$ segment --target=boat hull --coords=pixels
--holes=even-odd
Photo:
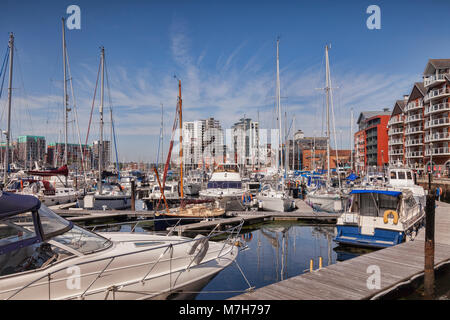
[[[315,210],[318,211],[333,213],[339,213],[345,211],[346,205],[347,197],[338,197],[334,195],[328,195],[326,194],[322,195],[318,195],[312,194],[307,196],[305,202]]]
[[[257,196],[257,199],[259,203],[259,208],[264,211],[286,212],[292,210],[293,208],[293,201],[289,199],[273,198],[267,197]]]

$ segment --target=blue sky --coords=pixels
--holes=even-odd
[[[165,142],[169,140],[176,102],[177,84],[174,74],[183,81],[184,120],[193,120],[214,116],[227,128],[244,115],[260,120],[262,128],[274,128],[274,110],[276,38],[280,35],[280,60],[282,105],[291,120],[295,114],[295,127],[310,135],[320,135],[323,127],[323,93],[315,88],[324,87],[324,46],[331,42],[330,59],[333,86],[338,147],[349,148],[350,110],[354,108],[355,120],[359,111],[392,108],[395,101],[411,90],[413,82],[419,81],[428,58],[450,58],[450,42],[445,38],[450,32],[448,21],[450,1],[298,1],[202,1],[198,0],[130,1],[6,1],[0,3],[0,54],[2,59],[7,46],[9,32],[14,32],[16,46],[12,132],[15,137],[22,134],[46,135],[48,142],[62,140],[62,80],[61,17],[67,17],[66,8],[73,3],[81,8],[81,30],[66,30],[66,40],[82,139],[85,139],[99,60],[100,46],[105,46],[113,107],[117,129],[120,160],[153,161],[156,156],[160,118],[160,104],[164,103],[166,135]],[[381,8],[381,30],[368,30],[366,8],[374,3]],[[1,118],[0,129],[5,127],[6,93],[0,99]],[[98,117],[95,111],[90,140],[98,138]],[[70,141],[78,142],[75,128],[71,122]]]

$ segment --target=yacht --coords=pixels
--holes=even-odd
[[[167,201],[168,200],[178,200],[180,199],[179,188],[179,184],[176,182],[166,182],[164,186],[164,195]],[[156,184],[152,187],[152,190],[148,198],[143,198],[146,200],[150,199],[151,200],[157,200],[162,199],[161,195],[161,191],[159,186],[160,185]]]
[[[201,190],[199,194],[201,198],[208,199],[218,200],[226,211],[232,211],[230,210],[240,211],[246,208],[242,200],[245,191],[242,187],[242,183],[238,165],[236,164],[220,164],[214,171],[207,185],[207,189]]]
[[[56,187],[46,180],[39,180],[29,177],[24,178],[16,178],[10,181],[6,187],[5,186],[5,191],[28,195],[32,195],[36,197],[43,203],[48,206],[64,204],[69,203],[76,202],[79,194],[74,188],[68,187]]]
[[[388,170],[388,184],[393,187],[411,190],[415,198],[417,203],[421,204],[423,208],[425,208],[426,202],[426,196],[424,188],[420,186],[415,184],[414,179],[414,174],[412,170],[407,168],[401,167],[393,167]]]
[[[286,192],[272,188],[272,185],[267,184],[262,187],[262,189],[256,197],[258,204],[259,209],[266,211],[286,212],[295,209],[295,202]]]
[[[424,207],[419,203],[411,190],[398,188],[386,187],[372,187],[368,188],[355,189],[350,192],[351,200],[351,205],[348,211],[344,213],[338,218],[336,227],[337,231],[337,235],[334,240],[340,244],[355,246],[380,248],[392,246],[405,241],[415,236],[424,223]]]
[[[131,208],[131,194],[124,191],[123,187],[117,184],[109,183],[111,184],[102,184],[102,192],[96,191],[95,193],[91,193],[87,194],[83,197],[77,200],[79,209],[80,208],[95,210],[123,210]]]
[[[223,242],[210,242],[210,236],[198,236],[194,238],[166,235],[159,235],[142,232],[105,232],[97,233],[86,230],[55,214],[35,197],[3,192],[0,197],[0,299],[9,300],[34,300],[39,299],[60,300],[65,299],[72,300],[167,299],[192,297],[192,292],[197,292],[218,273],[235,261],[238,253],[238,248],[235,243],[242,224],[229,233],[229,237]]]

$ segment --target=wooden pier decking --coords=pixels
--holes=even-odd
[[[297,276],[230,298],[232,300],[352,300],[375,299],[424,274],[424,237],[425,231],[423,227],[414,240],[370,253],[348,260],[330,265],[318,270]],[[435,268],[450,262],[450,205],[439,201],[435,213]],[[379,288],[374,288],[366,283],[371,283],[372,267],[379,268],[381,282]]]

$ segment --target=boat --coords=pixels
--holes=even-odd
[[[267,211],[273,211],[284,212],[295,208],[295,203],[293,199],[285,189],[285,178],[288,176],[286,171],[287,165],[285,162],[285,172],[281,179],[279,179],[280,167],[281,159],[276,161],[276,169],[275,174],[271,177],[274,177],[276,181],[276,187],[274,188],[269,184],[264,185],[256,197],[258,202],[258,208]],[[281,99],[280,86],[279,63],[279,39],[277,39],[276,72],[276,92],[278,119],[279,145],[282,146],[281,137],[282,128],[281,123]],[[285,161],[287,160],[288,156],[285,156]],[[277,151],[277,159],[279,155]],[[283,151],[279,154],[282,155]],[[285,145],[287,145],[286,141]]]
[[[9,300],[35,300],[39,299],[60,300],[112,300],[192,298],[192,291],[197,292],[218,273],[235,261],[238,253],[238,248],[235,243],[242,224],[232,230],[224,242],[210,242],[210,236],[198,236],[194,238],[166,235],[160,235],[143,232],[92,232],[80,227],[56,214],[34,197],[3,192],[0,196],[0,292],[0,299]]]
[[[222,207],[227,211],[243,211],[246,207],[242,200],[245,191],[242,187],[242,183],[238,165],[233,163],[225,163],[223,164],[219,164],[214,171],[207,185],[207,189],[202,190],[199,192],[199,196],[204,199],[211,199],[219,201]]]
[[[424,188],[420,186],[415,184],[414,179],[414,172],[410,169],[402,166],[393,167],[388,169],[388,185],[398,188],[407,189],[411,190],[415,198],[417,203],[421,204],[423,208],[425,208],[426,202],[426,196]]]
[[[281,190],[277,190],[273,188],[270,184],[265,184],[262,188],[258,195],[256,197],[258,204],[259,209],[265,211],[286,212],[295,209],[295,201],[284,192]]]
[[[351,207],[338,218],[336,228],[338,232],[334,241],[340,244],[345,245],[380,248],[393,246],[415,237],[419,229],[423,226],[425,214],[424,207],[417,201],[412,191],[407,188],[403,189],[390,187],[373,187],[369,188],[354,189],[350,193]]]
[[[338,213],[343,212],[346,208],[346,204],[348,197],[348,195],[342,188],[338,172],[338,186],[336,187],[332,186],[330,163],[331,160],[330,155],[330,100],[332,105],[333,105],[331,93],[332,92],[328,52],[329,49],[328,44],[325,48],[326,62],[326,86],[324,89],[326,93],[327,135],[327,172],[326,185],[322,188],[315,189],[307,194],[306,199],[306,203],[310,205],[315,210],[333,213]]]
[[[180,207],[169,210],[163,213],[159,212],[155,213],[154,226],[155,231],[160,231],[164,230],[175,225],[181,225],[200,222],[218,218],[222,218],[225,214],[225,210],[221,208],[218,202],[205,200],[189,200],[188,205],[183,201]]]

